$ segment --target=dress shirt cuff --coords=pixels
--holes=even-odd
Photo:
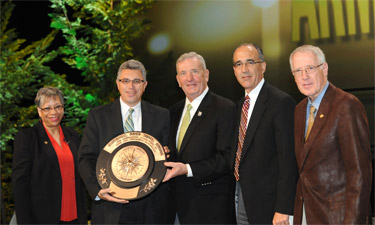
[[[95,199],[95,201],[97,201],[101,200],[99,196],[96,196]]]
[[[192,169],[191,168],[189,164],[186,164],[188,172],[186,176],[189,177],[193,177]]]

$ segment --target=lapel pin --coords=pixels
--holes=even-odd
[[[202,115],[202,112],[200,110],[197,115],[200,116]]]
[[[320,114],[320,118],[323,118],[325,116],[322,114]]]
[[[46,141],[44,141],[44,144],[48,144],[48,142]]]

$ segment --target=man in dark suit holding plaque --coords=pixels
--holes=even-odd
[[[171,151],[171,160],[176,161],[164,163],[170,167],[164,180],[171,179],[171,189],[174,195],[178,219],[181,224],[223,224],[234,223],[234,204],[233,200],[234,180],[230,170],[229,162],[231,151],[231,143],[233,139],[233,125],[235,109],[235,104],[229,100],[217,95],[210,91],[207,85],[209,74],[203,57],[194,52],[190,52],[180,56],[176,63],[177,71],[177,81],[187,97],[170,108],[171,120],[171,127],[169,139],[169,147]]]
[[[79,152],[79,170],[89,194],[93,200],[92,213],[92,224],[165,224],[173,222],[174,214],[171,222],[168,208],[169,192],[169,183],[163,183],[152,193],[144,198],[131,201],[117,198],[112,195],[113,191],[109,189],[102,189],[97,180],[96,173],[96,167],[97,159],[104,146],[111,140],[119,135],[129,131],[141,131],[155,137],[163,146],[167,146],[169,127],[169,114],[168,110],[162,108],[151,104],[141,99],[147,85],[146,76],[146,71],[142,63],[136,60],[128,60],[121,65],[118,71],[116,83],[121,96],[112,103],[94,108],[89,112],[83,137]]]

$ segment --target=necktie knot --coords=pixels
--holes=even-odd
[[[250,103],[250,99],[248,95],[246,95],[245,100],[243,104],[243,109],[247,111],[249,107]],[[247,114],[247,112],[245,113]],[[247,117],[247,115],[245,116]]]
[[[133,115],[131,114],[135,111],[134,110],[133,108],[129,108],[129,110],[128,110],[130,115]]]
[[[316,110],[316,109],[312,104],[310,107],[310,114],[315,114]]]
[[[192,108],[191,104],[188,104],[187,107],[187,112],[191,113],[190,112],[190,111]]]

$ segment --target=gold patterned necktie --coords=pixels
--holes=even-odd
[[[236,153],[235,160],[234,175],[236,179],[236,181],[239,181],[239,168],[242,150],[247,128],[248,108],[249,110],[250,103],[250,99],[248,95],[247,95],[243,104],[242,110],[241,113],[241,119],[239,128],[238,143],[238,147]]]
[[[190,122],[190,111],[192,108],[192,107],[189,103],[187,106],[187,109],[183,118],[180,129],[178,139],[178,151],[179,151],[185,134]]]
[[[311,131],[314,121],[314,115],[316,111],[315,107],[312,104],[310,107],[310,112],[309,116],[308,125],[305,138],[305,142],[307,140]]]
[[[132,112],[133,114],[134,110],[133,108],[129,108],[129,114],[125,122],[124,129],[125,133],[127,132],[134,131],[134,125],[132,117]]]

